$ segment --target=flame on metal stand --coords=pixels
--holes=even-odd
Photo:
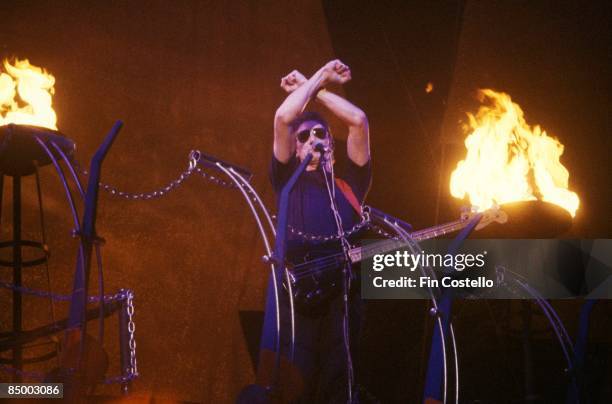
[[[28,60],[15,60],[13,65],[5,58],[3,65],[5,72],[0,72],[0,126],[10,124],[32,125],[57,130],[56,123],[57,118],[52,106],[52,97],[54,89],[55,78],[44,69],[30,64]]]
[[[469,133],[465,141],[467,152],[466,158],[460,161],[451,175],[450,190],[453,196],[462,199],[467,195],[472,205],[481,211],[505,203],[538,199],[558,205],[568,211],[573,217],[579,205],[579,199],[576,193],[568,190],[569,171],[559,161],[565,147],[556,139],[549,136],[538,125],[530,127],[525,120],[523,112],[519,105],[513,102],[508,94],[486,89],[478,91],[480,102],[489,101],[486,105],[482,105],[476,115],[468,114],[469,122],[466,128]]]

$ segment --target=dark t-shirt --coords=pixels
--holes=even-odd
[[[337,234],[336,226],[332,211],[324,177],[320,168],[314,171],[305,171],[298,180],[290,194],[289,203],[288,224],[295,229],[306,233],[326,236]],[[371,161],[360,167],[348,159],[344,167],[335,167],[337,177],[343,179],[351,188],[360,203],[364,201],[371,184]],[[271,182],[278,195],[283,187],[299,165],[299,161],[295,155],[285,164],[281,163],[273,155],[271,164],[270,175]],[[336,185],[336,199],[344,230],[349,230],[360,220],[359,216],[338,187]],[[288,239],[297,241],[298,237],[288,231]]]

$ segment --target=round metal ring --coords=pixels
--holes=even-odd
[[[42,252],[42,256],[29,260],[23,260],[21,263],[21,267],[29,267],[39,265],[45,263],[49,259],[50,254],[46,246],[40,242],[33,241],[29,240],[22,240],[18,241],[12,240],[0,242],[0,249],[12,247],[13,248],[20,246],[23,247],[29,247],[40,250]],[[0,260],[0,266],[9,267],[15,267],[15,262],[13,261]]]

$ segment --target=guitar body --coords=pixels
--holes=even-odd
[[[289,283],[286,276],[283,276],[283,284],[286,290],[292,294],[295,308],[302,313],[317,313],[323,311],[331,300],[342,292],[343,286],[343,272],[346,264],[351,274],[351,279],[359,278],[353,276],[359,262],[376,254],[385,253],[407,246],[402,242],[395,240],[381,240],[365,246],[351,246],[348,253],[349,257],[348,262],[344,255],[339,241],[315,244],[306,243],[291,247],[291,253],[287,267],[289,275]],[[412,232],[408,235],[414,241],[426,240],[460,230],[468,224],[474,214],[465,214],[458,220],[444,224]],[[476,227],[477,231],[492,222],[505,223],[507,219],[507,215],[496,207],[483,212]],[[371,233],[369,238],[377,238]],[[361,233],[362,240],[365,233]]]
[[[343,287],[345,261],[340,242],[335,241],[321,244],[305,244],[297,248],[293,248],[287,265],[291,286],[291,292],[296,310],[303,314],[318,314],[325,311],[329,302],[342,293]],[[351,276],[352,287],[356,287],[355,283],[357,266],[348,263]],[[283,285],[285,290],[289,291],[286,276],[283,276]]]
[[[287,268],[289,275],[294,305],[299,312],[305,314],[316,314],[325,310],[330,301],[339,295],[343,289],[344,269],[345,261],[341,246],[341,244],[337,241],[320,244],[306,244],[292,251]],[[283,279],[284,288],[289,291],[286,275]],[[354,274],[352,267],[349,263],[349,270]]]

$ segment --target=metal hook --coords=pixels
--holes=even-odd
[[[191,150],[189,154],[189,169],[190,171],[195,169],[201,157],[201,152],[198,150]]]

